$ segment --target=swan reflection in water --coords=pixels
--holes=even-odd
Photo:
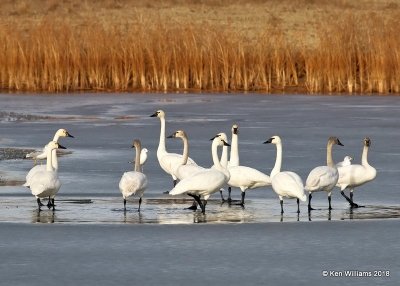
[[[37,209],[32,212],[32,223],[54,223],[56,219],[56,217],[55,212],[51,210],[47,211],[40,211]]]

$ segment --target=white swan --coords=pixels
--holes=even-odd
[[[375,179],[377,173],[375,168],[371,166],[368,162],[368,151],[371,144],[370,138],[366,137],[363,142],[363,150],[362,154],[361,165],[355,164],[338,168],[339,178],[336,186],[340,187],[342,196],[344,196],[349,203],[353,207],[358,207],[358,205],[354,203],[353,198],[353,192],[355,188],[362,185]],[[344,192],[345,189],[350,189],[350,198],[347,197]]]
[[[350,156],[345,156],[343,160],[343,161],[340,162],[336,164],[337,169],[338,168],[347,166],[351,165],[351,161],[354,159]]]
[[[46,148],[47,155],[47,159],[46,170],[41,170],[35,173],[30,180],[29,184],[23,184],[30,188],[32,193],[37,199],[38,207],[40,212],[42,204],[40,199],[47,197],[51,198],[51,205],[53,206],[53,210],[55,210],[54,198],[61,186],[61,183],[58,177],[58,172],[52,166],[52,151],[56,149],[67,149],[58,143],[51,140],[47,145],[47,150]]]
[[[46,156],[47,152],[46,152],[48,147],[46,144],[41,152],[37,152],[39,151],[32,152],[26,155],[26,158],[31,158],[35,160],[41,160],[46,159],[47,155]],[[57,130],[54,136],[52,141],[57,142],[58,142],[60,137],[68,137],[75,138],[65,129],[61,129]]]
[[[140,140],[135,139],[132,148],[136,149],[135,167],[134,171],[126,172],[123,174],[119,183],[119,188],[122,194],[124,202],[124,208],[126,211],[126,199],[131,196],[135,195],[139,196],[139,206],[138,210],[140,213],[141,202],[142,204],[142,198],[143,194],[147,187],[148,181],[146,175],[141,172],[140,162],[141,146]]]
[[[227,168],[232,167],[239,166],[240,164],[239,152],[238,147],[238,132],[239,134],[238,125],[234,123],[231,129],[231,143],[230,158],[228,162],[227,163]],[[231,186],[228,186],[228,202],[231,202]]]
[[[299,175],[293,172],[285,171],[281,171],[282,159],[282,142],[280,136],[274,136],[264,142],[264,144],[271,143],[276,145],[277,154],[276,155],[276,159],[274,167],[271,172],[270,176],[272,179],[272,187],[276,194],[279,196],[281,208],[281,214],[284,214],[283,207],[283,197],[292,198],[297,198],[297,213],[300,213],[299,200],[306,202],[307,198],[304,192],[304,187],[303,182]]]
[[[216,136],[210,140],[212,140],[212,155],[213,161],[215,168],[206,169],[202,171],[196,173],[192,176],[186,178],[180,181],[168,194],[173,195],[187,194],[193,197],[197,201],[200,206],[204,215],[205,212],[205,208],[208,199],[210,195],[218,191],[229,179],[229,173],[220,163],[218,157],[217,151],[217,147],[225,145],[229,146],[230,145],[220,138],[220,136]],[[200,196],[204,196],[204,203],[201,203]]]
[[[220,163],[223,167],[227,169],[228,163],[228,146],[224,145],[222,148]],[[224,133],[222,132],[217,134],[221,139],[228,143],[227,135]],[[223,194],[224,188],[221,188],[220,190],[220,194],[222,202],[226,201],[225,200]],[[210,168],[216,168],[216,166],[214,165]]]
[[[231,187],[237,187],[241,189],[241,201],[240,205],[244,206],[244,202],[246,190],[269,186],[271,185],[271,178],[267,175],[253,168],[245,166],[239,166],[241,165],[234,166],[234,164],[239,163],[238,150],[232,150],[239,148],[237,143],[238,139],[238,127],[234,125],[235,128],[232,128],[232,143],[236,141],[235,146],[233,144],[231,147],[231,154],[235,154],[233,159],[235,160],[233,162],[231,156],[230,161],[231,164],[228,163],[228,170],[230,174],[230,178],[227,184]],[[230,201],[230,191],[228,199]]]
[[[157,156],[159,163],[161,167],[164,171],[172,176],[174,187],[177,182],[177,176],[173,175],[173,171],[181,164],[182,160],[182,155],[174,153],[170,153],[166,150],[165,141],[165,112],[162,110],[158,110],[153,114],[149,117],[159,117],[161,125],[160,134],[159,145],[157,151]],[[190,157],[188,160],[188,164],[196,164]]]
[[[205,168],[202,167],[194,164],[187,164],[187,163],[189,156],[189,148],[188,137],[185,131],[181,130],[178,130],[171,135],[166,138],[181,138],[183,142],[183,154],[182,156],[180,165],[176,166],[176,167],[172,172],[172,173],[177,179],[182,180],[185,178],[189,177],[196,173],[205,169]]]
[[[332,210],[331,203],[331,196],[332,190],[335,186],[338,180],[339,176],[338,171],[334,162],[332,158],[332,149],[333,145],[337,145],[344,146],[337,137],[329,137],[327,145],[327,166],[320,166],[313,169],[308,176],[306,183],[305,190],[309,192],[309,197],[308,210],[314,210],[311,206],[312,192],[322,191],[326,191],[328,194],[329,210]]]

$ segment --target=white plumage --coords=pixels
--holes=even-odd
[[[32,193],[37,199],[39,210],[42,205],[40,199],[49,197],[53,202],[48,204],[49,208],[52,204],[54,210],[55,208],[54,199],[61,186],[61,183],[58,177],[58,172],[52,166],[52,151],[58,148],[63,149],[67,149],[56,142],[50,141],[47,145],[47,160],[46,169],[44,170],[41,169],[36,171],[24,185],[30,188]]]
[[[168,193],[172,195],[188,194],[194,197],[200,206],[204,214],[205,212],[205,206],[210,195],[219,190],[229,179],[229,173],[220,163],[218,159],[217,148],[218,146],[229,145],[223,140],[218,136],[213,137],[212,150],[212,155],[213,161],[215,168],[206,169],[198,172],[193,175],[182,180]],[[205,201],[203,205],[200,199],[200,196],[203,196]]]
[[[281,171],[282,159],[282,139],[278,136],[273,136],[268,140],[263,143],[271,143],[276,145],[277,152],[276,157],[275,165],[271,172],[270,176],[272,179],[272,187],[275,192],[279,197],[281,206],[281,213],[283,213],[283,198],[296,198],[298,207],[297,212],[300,213],[299,200],[306,201],[306,196],[304,192],[304,185],[302,180],[299,175],[293,172],[287,171]]]
[[[124,202],[124,208],[126,211],[126,199],[130,197],[135,195],[139,197],[139,206],[138,211],[140,211],[141,204],[143,195],[148,183],[146,175],[141,172],[140,161],[141,148],[141,144],[139,140],[134,140],[132,148],[134,146],[136,151],[135,166],[135,171],[126,172],[123,174],[119,183],[119,189],[122,194]]]
[[[351,161],[354,159],[350,156],[345,156],[343,160],[343,161],[340,162],[336,164],[337,169],[338,168],[347,166],[351,165]]]
[[[309,211],[312,210],[311,203],[312,196],[311,194],[312,192],[323,191],[327,192],[328,194],[329,209],[331,209],[331,193],[337,182],[339,177],[338,171],[333,161],[332,156],[332,149],[333,145],[338,145],[343,146],[339,139],[335,137],[329,137],[327,145],[327,166],[320,166],[313,169],[308,176],[306,182],[305,190],[309,192],[309,202],[308,207]]]
[[[361,165],[357,164],[349,165],[338,168],[339,178],[336,186],[337,186],[341,189],[341,193],[346,199],[352,207],[358,207],[358,205],[353,202],[353,192],[355,188],[362,185],[375,179],[376,175],[376,169],[368,163],[368,151],[371,144],[371,140],[368,137],[364,139],[364,143],[362,155]],[[350,189],[350,199],[344,193],[344,189]]]
[[[166,150],[165,139],[165,112],[161,110],[156,111],[151,117],[156,117],[160,118],[161,127],[160,131],[160,135],[159,144],[157,151],[157,156],[159,163],[161,167],[164,171],[172,176],[175,185],[177,181],[177,177],[172,172],[181,164],[182,160],[182,155],[174,153],[170,153]],[[188,164],[197,164],[190,158],[188,158]]]

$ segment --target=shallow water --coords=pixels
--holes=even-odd
[[[194,285],[336,285],[343,283],[354,285],[397,285],[400,271],[399,243],[400,201],[398,194],[400,151],[399,145],[400,109],[397,97],[217,95],[122,94],[118,95],[76,95],[50,96],[0,95],[0,148],[39,149],[49,141],[58,128],[67,128],[76,138],[60,140],[73,153],[60,157],[60,176],[63,185],[56,200],[57,210],[53,212],[45,207],[39,214],[35,201],[26,188],[19,185],[34,162],[20,159],[0,161],[1,188],[0,195],[0,285],[54,285],[55,281],[59,284],[111,285],[115,284],[176,285],[187,283]],[[297,216],[295,200],[284,200],[285,213],[281,217],[279,201],[270,188],[249,191],[246,196],[246,208],[222,203],[217,192],[208,202],[206,215],[184,209],[192,202],[186,197],[171,197],[162,193],[172,188],[172,179],[161,171],[156,158],[159,132],[159,120],[148,116],[161,107],[167,112],[167,135],[178,129],[185,129],[190,139],[190,156],[203,166],[211,166],[210,138],[222,131],[229,134],[232,123],[239,123],[240,163],[270,173],[275,159],[275,147],[261,143],[276,133],[283,138],[284,150],[283,169],[297,172],[305,180],[311,169],[324,163],[327,137],[337,135],[345,146],[334,148],[334,158],[338,161],[351,154],[357,164],[360,160],[363,138],[368,135],[373,140],[368,160],[379,171],[376,179],[355,191],[355,201],[365,207],[351,210],[337,190],[333,195],[333,210],[328,212],[325,192],[313,195],[313,206],[318,209],[308,215],[305,202],[301,206],[301,213]],[[149,180],[149,187],[145,194],[141,213],[137,212],[137,198],[130,199],[125,213],[117,185],[122,173],[133,167],[129,163],[134,155],[130,146],[134,138],[141,139],[143,146],[149,149],[149,158],[144,168]],[[389,277],[323,277],[323,270],[389,271]],[[181,152],[181,141],[172,139],[167,141],[168,151]],[[238,200],[240,195],[238,190],[233,190],[233,198]]]
[[[133,167],[128,162],[133,159],[134,153],[130,147],[133,138],[140,138],[144,147],[149,148],[149,158],[144,168],[149,184],[142,210],[142,219],[132,219],[127,221],[174,223],[197,221],[191,212],[182,210],[189,202],[179,204],[173,203],[172,198],[161,193],[172,188],[172,179],[159,168],[156,156],[159,134],[159,119],[149,117],[156,109],[165,109],[167,116],[167,135],[178,129],[185,129],[190,139],[190,156],[203,166],[211,166],[210,145],[209,138],[222,131],[229,134],[232,123],[239,124],[240,159],[242,164],[270,173],[275,159],[275,146],[261,143],[273,135],[278,134],[283,138],[284,156],[283,169],[297,172],[305,180],[311,168],[325,163],[325,149],[327,138],[332,135],[339,137],[345,147],[334,146],[334,159],[340,162],[345,155],[352,155],[354,164],[360,162],[363,137],[368,136],[373,140],[368,160],[378,171],[377,179],[355,190],[355,200],[367,208],[354,209],[352,219],[373,218],[398,218],[400,206],[398,184],[400,172],[399,125],[400,108],[397,97],[319,96],[210,95],[119,94],[111,95],[24,96],[2,95],[0,106],[1,148],[12,147],[30,149],[39,149],[49,141],[58,128],[67,128],[76,138],[62,138],[61,143],[73,152],[60,158],[60,177],[63,184],[59,194],[58,208],[72,216],[55,222],[81,222],[77,213],[82,209],[82,221],[95,223],[125,221],[117,210],[123,207],[117,185],[122,174]],[[213,196],[214,202],[208,205],[207,222],[264,222],[281,220],[278,199],[270,188],[247,191],[245,210],[237,206],[219,205],[219,193]],[[29,222],[29,216],[20,214],[34,212],[36,206],[27,189],[19,186],[5,186],[0,189],[3,204],[12,209],[15,196],[24,196],[19,200],[16,215],[7,216],[8,212],[0,211],[0,221]],[[320,211],[313,212],[311,220],[338,220],[350,218],[350,210],[337,190],[333,195],[333,210],[330,215],[327,209],[327,197],[324,192],[313,195],[313,203]],[[23,181],[26,173],[34,164],[31,160],[1,160],[0,173],[3,180]],[[297,221],[295,200],[285,200],[284,221]],[[87,206],[76,205],[76,210],[62,199],[90,199],[93,203]],[[170,152],[181,152],[182,142],[176,139],[167,139],[167,147]],[[304,203],[299,220],[309,220]],[[135,213],[138,200],[132,199],[129,212]],[[240,199],[239,190],[233,190],[233,198]]]

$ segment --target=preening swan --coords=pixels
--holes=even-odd
[[[161,167],[164,171],[172,176],[174,187],[177,182],[177,176],[173,175],[173,171],[181,164],[182,160],[182,155],[174,153],[170,153],[166,150],[165,139],[165,112],[162,110],[158,110],[153,114],[149,117],[159,117],[161,125],[160,134],[159,145],[157,151],[157,156],[159,163]],[[188,164],[197,164],[190,158],[188,158]]]
[[[119,188],[121,192],[123,197],[124,208],[126,211],[126,199],[131,196],[135,195],[139,196],[139,205],[138,210],[140,213],[141,202],[142,204],[142,198],[143,194],[147,187],[148,181],[146,175],[141,172],[140,161],[141,148],[141,144],[139,140],[135,139],[133,142],[132,148],[135,148],[136,153],[135,162],[135,167],[134,171],[126,172],[123,174],[119,183]]]
[[[305,190],[309,192],[309,197],[308,210],[314,210],[311,206],[312,192],[322,191],[326,191],[328,194],[329,210],[332,210],[331,203],[331,193],[337,182],[339,177],[338,171],[334,162],[332,158],[332,149],[333,145],[337,145],[344,146],[337,137],[329,137],[327,145],[327,166],[320,166],[313,169],[308,176],[306,183]]]
[[[356,164],[345,166],[338,168],[339,178],[336,186],[340,187],[342,196],[344,196],[351,206],[352,207],[358,207],[358,205],[354,203],[353,198],[353,192],[355,188],[362,185],[375,179],[376,175],[376,169],[368,163],[368,151],[371,144],[370,138],[366,137],[363,142],[363,150],[362,154],[361,165]],[[344,192],[345,189],[350,189],[350,198],[347,197]]]
[[[269,176],[255,169],[250,167],[237,165],[238,166],[232,166],[232,156],[229,164],[228,162],[228,170],[230,174],[230,178],[227,184],[231,187],[237,187],[241,189],[241,201],[240,205],[244,206],[244,202],[246,190],[269,186],[271,185],[271,180]],[[231,147],[231,154],[234,154],[234,164],[239,163],[238,154],[238,150],[234,150],[232,153],[232,149],[237,148],[239,144],[235,143],[235,147],[233,144]],[[237,142],[238,132],[238,127],[234,125],[232,135],[232,143],[236,141]],[[230,195],[228,199],[230,199]]]
[[[48,147],[46,144],[41,152],[32,152],[26,155],[26,158],[33,158],[35,161],[39,159],[40,160],[46,159],[47,155],[46,156],[47,152],[46,151]],[[52,141],[57,142],[58,142],[60,137],[68,137],[75,138],[65,129],[61,129],[57,130],[54,136]]]
[[[336,164],[336,166],[337,168],[351,165],[351,161],[354,159],[350,156],[345,156],[343,161],[340,162]]]
[[[203,213],[205,213],[205,207],[208,199],[210,195],[218,191],[229,179],[229,173],[220,163],[218,157],[217,151],[217,147],[225,145],[229,146],[229,144],[227,143],[218,136],[216,136],[210,140],[212,140],[212,155],[213,161],[215,168],[206,169],[198,172],[193,175],[182,180],[169,192],[170,195],[174,195],[187,194],[193,197],[198,203],[201,208]],[[204,196],[204,203],[200,201],[200,196]]]
[[[299,175],[293,172],[285,171],[281,171],[282,159],[282,142],[280,136],[274,136],[264,142],[264,144],[271,143],[276,145],[277,154],[276,155],[276,159],[274,167],[271,172],[270,177],[272,180],[272,187],[276,194],[279,196],[281,208],[281,214],[285,213],[284,212],[283,207],[283,199],[284,197],[297,199],[297,213],[300,213],[299,200],[303,201],[305,202],[307,198],[304,192],[304,187],[303,182]]]
[[[58,143],[51,140],[47,145],[46,152],[47,160],[46,169],[35,172],[31,179],[30,177],[29,186],[26,182],[24,185],[30,188],[33,195],[37,198],[37,203],[40,212],[42,204],[40,199],[47,197],[51,198],[51,205],[53,206],[53,210],[55,210],[54,198],[61,186],[61,183],[58,177],[58,172],[52,166],[52,151],[56,149],[67,149]]]

